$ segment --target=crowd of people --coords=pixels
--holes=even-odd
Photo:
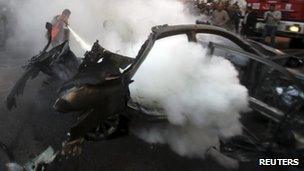
[[[215,1],[217,2],[201,3],[196,4],[197,8],[198,8],[199,12],[203,17],[201,21],[217,26],[226,28],[229,30],[234,31],[238,33],[240,32],[240,23],[242,16],[242,11],[238,3],[237,2],[233,3],[230,3],[230,1]]]
[[[242,9],[237,2],[231,3],[231,1],[219,1],[221,0],[213,2],[213,1],[195,4],[198,10],[199,15],[201,15],[201,19],[196,22],[199,24],[208,24],[221,27],[234,32],[239,33],[247,37],[256,37],[258,36],[255,30],[258,19],[257,12],[250,6],[245,7],[247,8]],[[269,11],[265,12],[264,17],[265,25],[263,33],[260,37],[264,40],[269,35],[271,39],[270,43],[274,46],[277,29],[281,18],[281,12],[276,9],[276,5],[272,4],[269,9]]]
[[[212,2],[208,3],[201,3],[197,4],[200,14],[201,14],[206,18],[204,18],[206,22],[216,26],[223,27],[236,32],[238,33],[240,30],[239,31],[239,26],[240,20],[242,16],[242,12],[237,2],[232,4],[228,1],[223,2],[219,1],[213,3]]]

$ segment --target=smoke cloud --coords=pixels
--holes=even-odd
[[[55,16],[61,14],[62,10],[67,8],[72,11],[69,23],[71,27],[83,40],[92,45],[98,39],[104,47],[115,52],[122,53],[126,55],[135,56],[135,55],[148,34],[149,34],[152,26],[163,24],[173,24],[192,23],[196,20],[192,16],[184,14],[184,7],[182,3],[175,0],[166,0],[162,1],[156,0],[151,0],[147,1],[141,0],[118,0],[114,1],[102,0],[89,0],[85,1],[81,0],[64,1],[60,0],[11,0],[7,2],[6,0],[0,0],[5,4],[10,6],[16,19],[14,26],[14,34],[9,41],[9,45],[24,51],[31,51],[32,54],[36,54],[46,43],[46,30],[44,26],[46,22],[50,22]],[[78,56],[82,56],[85,51],[78,43],[72,35],[71,44],[72,49]]]
[[[160,109],[154,112],[167,115],[171,124],[147,127],[135,130],[136,135],[151,143],[164,143],[169,144],[171,148],[179,154],[186,156],[203,157],[205,150],[211,146],[218,146],[218,136],[227,137],[241,133],[238,119],[239,113],[247,107],[247,89],[240,85],[237,76],[237,72],[229,61],[219,57],[208,59],[205,55],[205,50],[199,45],[187,42],[186,38],[174,37],[158,42],[134,78],[135,82],[131,86],[132,98],[149,109]],[[74,0],[70,1],[54,0],[12,0],[8,2],[0,0],[9,5],[12,9],[16,19],[14,30],[14,36],[10,37],[8,45],[13,46],[17,49],[35,55],[46,43],[44,23],[51,20],[54,16],[60,14],[63,9],[67,8],[71,10],[70,26],[84,41],[92,44],[98,38],[100,44],[111,51],[134,57],[149,34],[152,26],[166,24],[185,24],[194,23],[196,18],[185,12],[183,4],[176,0],[118,0],[114,1],[104,0]],[[78,56],[82,56],[85,51],[73,37],[70,44],[72,49]]]
[[[206,50],[197,44],[187,42],[186,37],[174,37],[157,42],[152,51],[134,78],[135,82],[131,85],[132,99],[142,105],[146,109],[159,109],[157,110],[150,110],[151,113],[167,115],[171,125],[154,126],[141,130],[134,131],[141,137],[151,143],[168,143],[172,149],[181,155],[189,156],[204,157],[205,151],[211,146],[218,146],[218,137],[229,137],[241,133],[241,128],[238,120],[240,112],[247,110],[247,92],[246,88],[239,84],[238,73],[230,62],[220,57],[215,57],[211,58],[206,57]]]

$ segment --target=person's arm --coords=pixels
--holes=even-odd
[[[214,24],[214,17],[215,19],[214,15],[215,11],[212,11],[210,16],[209,19],[210,22],[213,26]]]
[[[214,16],[215,12],[213,10],[210,14],[210,19],[213,20],[214,20]]]
[[[275,20],[280,21],[282,16],[280,11],[277,11],[273,17],[275,18],[273,19],[277,19]]]
[[[66,27],[64,27],[64,40],[66,41],[70,40],[70,30]]]
[[[243,19],[241,23],[243,24],[241,25],[245,25],[246,21],[246,17],[247,13],[245,13],[243,17]],[[248,19],[248,16],[247,17]]]
[[[230,18],[227,12],[225,10],[224,12],[224,24],[223,22],[224,26],[230,19]]]
[[[68,21],[63,21],[60,23],[64,26],[62,26],[63,32],[64,36],[63,34],[64,38],[63,37],[64,41],[69,41],[70,37],[70,31],[68,27]]]
[[[267,20],[269,16],[269,12],[268,11],[264,13],[264,21],[268,21]]]

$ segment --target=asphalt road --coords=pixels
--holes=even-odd
[[[61,143],[65,138],[66,132],[75,119],[72,114],[64,115],[57,113],[52,109],[48,100],[50,96],[45,95],[42,97],[39,93],[42,78],[30,81],[26,88],[23,96],[18,99],[18,108],[12,111],[6,110],[4,103],[7,95],[16,80],[22,72],[21,66],[25,63],[26,59],[24,58],[27,54],[18,54],[11,50],[1,50],[0,55],[0,141],[8,145],[19,163],[24,163],[35,156],[40,153],[50,145],[57,149],[60,147]],[[133,135],[130,135],[113,140],[93,143],[87,142],[84,144],[82,156],[72,158],[58,162],[55,166],[51,166],[51,170],[58,171],[81,171],[120,170],[132,171],[137,170],[156,171],[169,170],[186,171],[184,170],[199,171],[204,170],[209,171],[226,170],[212,161],[201,159],[193,159],[182,157],[172,152],[168,146],[164,145],[151,145],[144,142]],[[240,170],[286,170],[286,168],[272,168],[268,167],[262,168],[257,166],[257,163],[252,163],[241,166]],[[4,170],[4,164],[7,160],[3,153],[0,152],[0,171]]]

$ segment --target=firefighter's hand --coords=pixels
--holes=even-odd
[[[64,23],[67,28],[69,25],[69,23],[68,22],[63,20],[62,22]]]

